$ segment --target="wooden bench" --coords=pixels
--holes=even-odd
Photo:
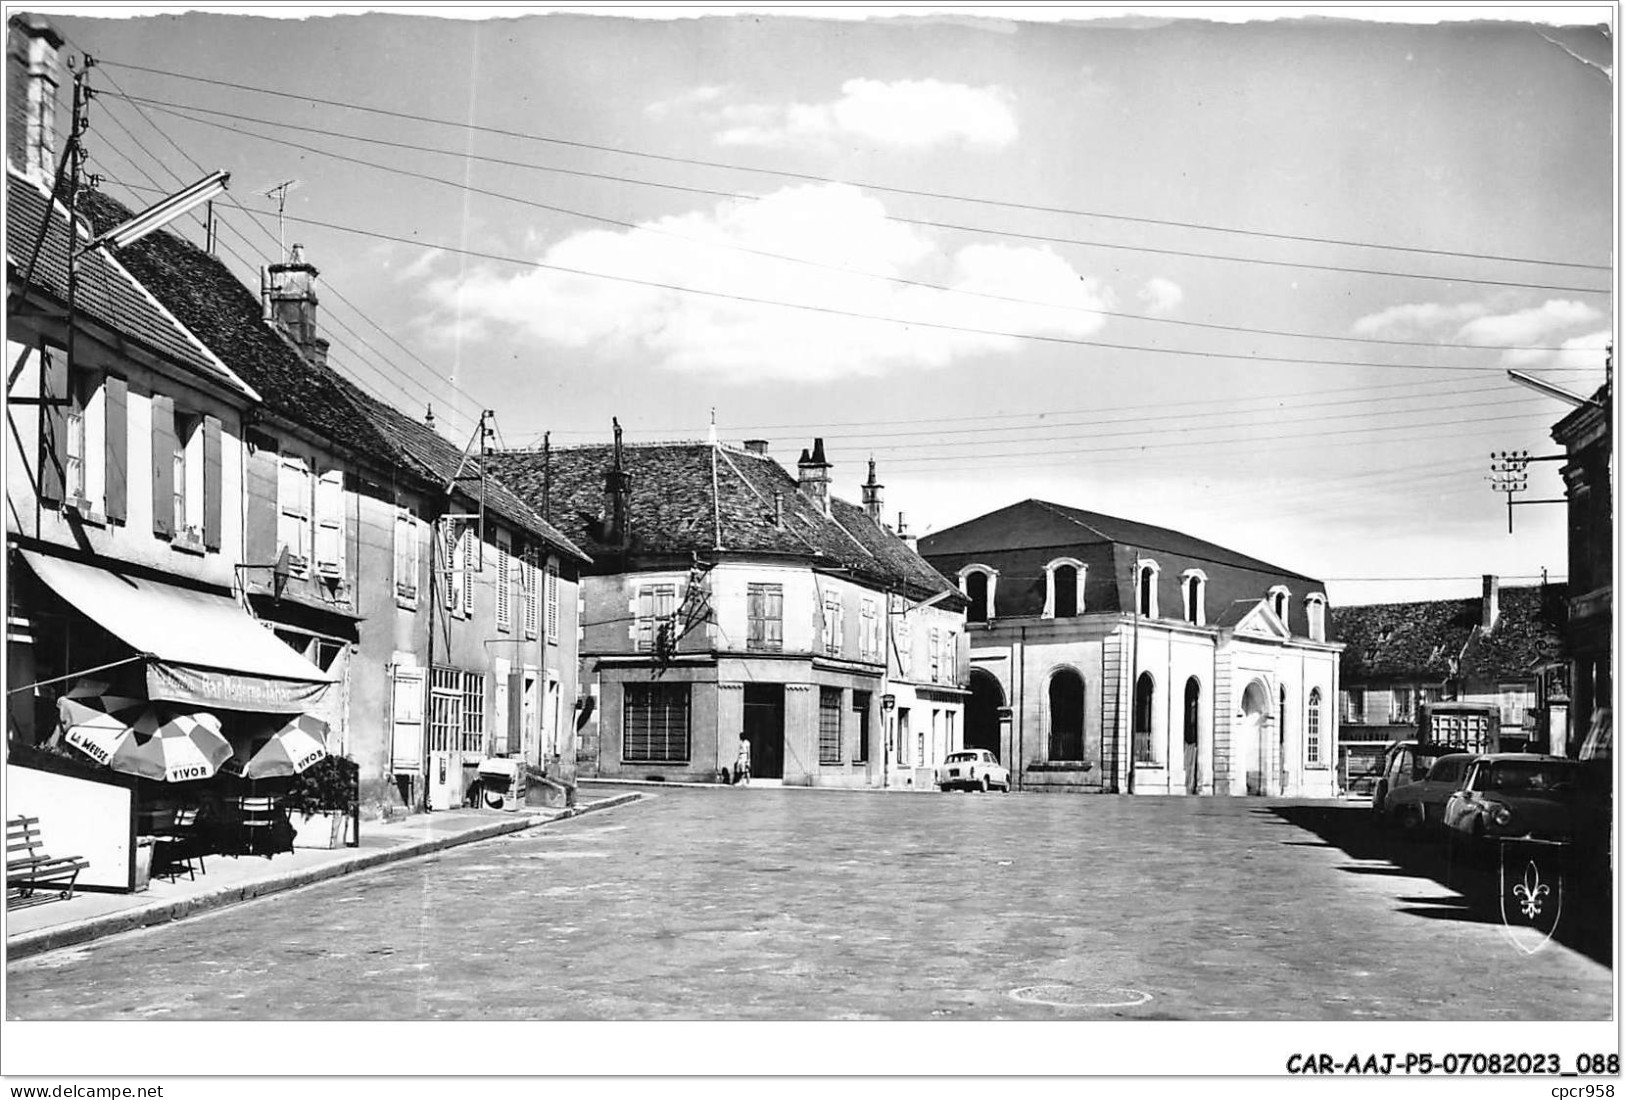
[[[53,857],[43,853],[39,829],[39,818],[21,816],[7,820],[7,908],[52,899],[46,894],[37,894],[36,890],[43,886],[64,900],[70,898],[79,872],[89,867],[89,862],[79,856]]]

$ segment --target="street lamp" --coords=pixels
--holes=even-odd
[[[226,190],[230,177],[228,172],[216,171],[183,190],[162,200],[123,223],[97,236],[80,249],[79,256],[100,247],[109,247],[115,250],[125,248]]]

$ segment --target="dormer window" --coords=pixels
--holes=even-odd
[[[1160,568],[1156,562],[1146,559],[1139,560],[1136,581],[1138,614],[1149,619],[1158,617],[1158,602],[1157,583],[1160,572]]]
[[[1181,589],[1183,600],[1185,621],[1195,625],[1206,625],[1205,603],[1206,575],[1200,569],[1187,570],[1181,577]]]
[[[1086,568],[1083,563],[1071,558],[1059,558],[1045,565],[1046,587],[1045,607],[1042,614],[1044,618],[1064,618],[1077,616],[1083,612],[1083,591]]]
[[[1288,623],[1290,592],[1286,587],[1277,585],[1271,588],[1269,592],[1269,605],[1272,611],[1290,634],[1290,627]]]
[[[987,623],[995,617],[995,602],[997,571],[985,565],[968,565],[959,572],[960,589],[968,599],[967,622],[976,623]]]
[[[1326,597],[1320,593],[1314,593],[1306,597],[1305,605],[1308,624],[1308,633],[1311,641],[1324,642],[1326,638],[1325,616],[1326,612]]]

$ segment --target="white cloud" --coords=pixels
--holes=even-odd
[[[429,273],[432,266],[446,253],[441,248],[429,248],[424,250],[396,273],[394,277],[397,282],[407,282],[422,278]]]
[[[1540,306],[1505,314],[1478,317],[1463,325],[1457,334],[1462,341],[1484,345],[1514,345],[1535,343],[1554,333],[1593,321],[1602,315],[1594,308],[1580,301],[1552,299]]]
[[[1350,328],[1355,335],[1375,337],[1399,337],[1421,334],[1445,325],[1454,325],[1480,317],[1489,312],[1489,307],[1479,301],[1454,304],[1428,303],[1401,304],[1357,319]]]
[[[708,85],[695,88],[667,99],[648,104],[645,108],[645,114],[652,119],[661,120],[674,113],[711,103],[723,96],[728,91],[725,86]]]
[[[1161,277],[1153,277],[1144,284],[1136,296],[1143,303],[1148,314],[1156,315],[1171,313],[1182,303],[1184,296],[1182,288],[1171,280]]]
[[[1020,341],[1001,332],[1083,337],[1099,330],[1113,301],[1110,290],[1080,276],[1064,258],[1044,248],[976,244],[949,254],[914,227],[886,220],[883,204],[848,185],[788,187],[757,202],[729,201],[712,209],[646,223],[653,232],[589,231],[558,241],[539,258],[542,263],[637,281],[645,285],[550,270],[510,271],[485,268],[431,282],[428,293],[436,309],[472,325],[482,320],[556,345],[648,359],[661,368],[742,379],[787,378],[808,381],[945,365],[966,356],[1012,351]],[[889,282],[811,264],[918,280],[1021,301],[1002,301]],[[736,300],[723,295],[799,303],[815,309],[793,309]],[[715,292],[711,297],[645,284],[665,284]],[[753,254],[742,249],[796,257],[809,263],[794,263]],[[933,324],[990,330],[990,334],[949,331]],[[853,316],[847,313],[900,318],[911,325]]]
[[[774,147],[824,145],[838,139],[860,139],[884,146],[921,149],[954,142],[998,148],[1011,144],[1018,135],[1013,93],[999,86],[973,87],[931,79],[887,82],[856,77],[843,83],[841,97],[827,103],[786,105],[732,104],[715,111],[711,121],[721,127],[714,139],[718,144]]]

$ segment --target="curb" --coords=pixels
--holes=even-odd
[[[172,922],[201,913],[451,848],[522,831],[594,811],[608,809],[642,799],[643,795],[636,792],[600,800],[552,814],[533,814],[476,828],[467,832],[376,851],[351,859],[179,900],[91,918],[71,924],[21,934],[6,943],[7,962],[125,932]]]
[[[693,789],[713,791],[729,791],[753,788],[713,782],[675,781],[662,781],[594,777],[577,779],[578,787],[598,786],[617,787],[635,787],[651,789]],[[904,794],[924,793],[939,793],[934,785],[879,787],[847,787],[799,784],[777,787],[757,789],[830,793]]]

